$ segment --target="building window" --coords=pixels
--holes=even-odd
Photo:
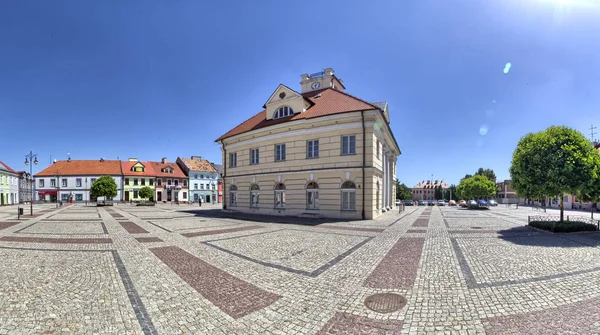
[[[92,184],[95,182],[96,178],[91,178],[90,181],[91,185]]]
[[[133,198],[138,198],[138,191],[134,191],[133,194]]]
[[[293,109],[287,106],[282,106],[277,109],[274,115],[274,119],[278,119],[279,118],[288,116],[293,115]]]
[[[342,210],[346,210],[353,211],[355,210],[356,192],[356,187],[354,183],[350,181],[347,181],[342,184],[341,188],[342,196],[342,202],[341,206]]]
[[[212,190],[215,190],[215,184],[212,184]]]
[[[174,180],[174,185],[177,186],[179,185],[179,180],[177,179]]]
[[[280,209],[284,209],[285,207],[285,185],[281,183],[278,183],[275,187],[275,208]]]
[[[194,174],[194,179],[198,179],[198,174]]]
[[[377,139],[376,146],[376,156],[378,160],[380,157],[380,143]]]
[[[200,175],[200,179],[204,179],[204,175]]]
[[[68,183],[67,185],[67,179],[63,178],[62,181],[62,187],[67,187]]]
[[[183,181],[183,186],[186,187],[188,186],[188,182],[185,178]]]
[[[78,201],[83,201],[83,194],[76,194],[75,196],[75,200]]]
[[[376,186],[376,209],[380,210],[380,186],[379,181],[377,181]]]
[[[254,165],[255,164],[259,164],[259,150],[258,148],[256,149],[251,149],[250,152],[250,160],[251,160],[250,164]]]
[[[230,190],[230,206],[237,206],[237,192],[238,190],[236,186],[235,185],[231,185]]]
[[[44,179],[40,179],[39,182],[39,187],[43,188],[44,186]]]
[[[183,192],[183,199],[187,199],[187,192]]]
[[[154,180],[150,178],[149,181],[149,185],[152,186],[154,185]]]
[[[129,185],[129,178],[125,178],[125,185]]]
[[[138,178],[134,178],[134,184],[132,185],[137,186],[138,184]]]
[[[52,178],[54,179],[50,179],[50,186],[52,187],[56,187],[56,179]]]
[[[257,184],[253,184],[250,188],[250,207],[258,207],[259,205],[259,201],[260,189],[258,185]]]
[[[171,179],[167,179],[167,185],[171,185],[172,184],[172,180]]]
[[[315,158],[319,157],[319,140],[309,140],[311,141],[307,141],[307,158]]]
[[[235,168],[237,165],[237,153],[230,153],[229,158],[229,167],[231,168]]]
[[[284,144],[276,144],[275,147],[275,161],[285,161],[286,157],[286,145]]]
[[[140,181],[141,181],[141,185],[144,186],[145,186],[145,183],[146,179],[145,178],[141,178]]]
[[[158,179],[157,180],[157,186],[162,186],[162,179],[160,178]]]
[[[204,184],[200,184],[200,189],[203,190],[204,190]]]
[[[76,187],[81,187],[82,185],[82,179],[80,178],[76,178]]]
[[[356,154],[355,147],[355,135],[350,135],[348,136],[342,136],[342,155],[351,155]]]
[[[306,189],[307,203],[307,209],[319,209],[319,187],[317,183],[315,182],[309,182],[307,185]]]
[[[196,183],[194,183],[194,189],[197,190],[198,188],[198,184]]]
[[[69,199],[69,194],[61,194],[61,200],[64,201],[68,201]]]

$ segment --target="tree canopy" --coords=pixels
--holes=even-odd
[[[598,153],[593,146],[579,131],[563,126],[552,126],[543,131],[536,133],[530,133],[521,138],[514,152],[510,169],[512,184],[518,195],[528,197],[560,196],[560,219],[562,223],[564,214],[563,199],[564,194],[580,194],[586,192],[593,193],[594,179],[598,177],[597,163]]]
[[[481,175],[487,177],[487,178],[495,183],[496,183],[496,176],[493,170],[491,169],[487,169],[479,168],[475,175]]]
[[[94,197],[98,197],[113,198],[117,196],[117,186],[115,180],[111,176],[105,175],[95,180],[90,189],[90,194]]]
[[[412,192],[410,188],[403,183],[401,183],[397,178],[396,183],[396,199],[406,200],[407,199],[412,199]]]
[[[150,187],[146,186],[145,186],[141,188],[138,193],[139,197],[145,199],[152,199],[154,196],[154,192]]]
[[[494,182],[490,180],[486,177],[482,175],[477,175],[461,180],[456,190],[462,197],[474,199],[486,198],[494,196],[496,193],[496,187]]]

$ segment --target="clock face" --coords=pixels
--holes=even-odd
[[[320,86],[320,82],[316,82],[312,83],[311,87],[313,88],[311,89],[318,89]]]

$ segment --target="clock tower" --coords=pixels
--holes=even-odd
[[[305,74],[301,75],[301,93],[304,93],[328,88],[332,88],[343,92],[345,88],[342,83],[342,80],[336,77],[332,68],[327,68],[323,70],[323,71],[311,74]]]

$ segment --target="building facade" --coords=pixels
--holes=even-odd
[[[301,76],[301,91],[297,92],[284,85],[279,85],[267,100],[263,110],[217,139],[222,149],[224,209],[238,212],[278,215],[330,217],[344,219],[372,219],[395,206],[395,182],[396,159],[401,152],[391,130],[387,103],[369,103],[344,92],[345,87],[331,68],[318,73]]]
[[[220,202],[218,194],[219,175],[215,166],[207,160],[203,160],[201,156],[191,156],[191,159],[178,157],[176,162],[188,178],[189,192],[189,201],[196,203],[200,201],[207,203],[215,203]]]
[[[132,201],[153,200],[156,198],[151,199],[147,199],[139,197],[139,190],[146,186],[151,188],[154,195],[156,190],[155,183],[156,175],[151,163],[149,162],[141,162],[136,158],[130,158],[129,161],[121,161],[121,168],[123,175],[123,201],[128,202]]]
[[[106,200],[123,200],[123,184],[121,168],[121,161],[115,160],[73,160],[69,159],[67,160],[57,161],[39,173],[35,174],[36,192],[38,201],[52,202],[58,201],[68,202],[72,201],[75,202],[96,201],[96,199],[90,195],[90,189],[95,180],[104,175],[109,175],[114,179],[117,185],[117,195],[115,198]]]
[[[186,203],[189,201],[188,178],[177,163],[167,162],[167,158],[162,158],[161,162],[148,162],[150,167],[153,169],[156,177],[155,190],[156,188],[156,196],[155,198],[157,202],[170,203],[168,202]]]
[[[439,188],[446,190],[450,188],[450,185],[438,180],[425,180],[415,185],[412,189],[413,199],[418,201],[419,200],[441,200],[436,198],[436,189]]]
[[[27,172],[23,171],[18,172],[19,178],[19,203],[27,203],[33,200],[32,196],[33,192],[34,181],[31,175]]]
[[[10,205],[19,203],[19,174],[7,165],[4,162],[0,161],[0,205]]]

